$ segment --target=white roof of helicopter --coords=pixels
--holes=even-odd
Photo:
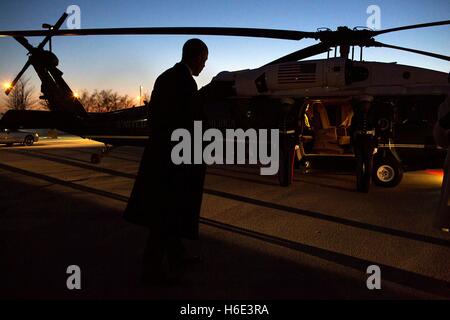
[[[221,72],[212,81],[234,81],[236,92],[239,97],[262,95],[286,97],[324,96],[350,96],[367,94],[372,95],[397,95],[448,94],[450,90],[450,85],[448,79],[448,74],[433,70],[394,63],[367,61],[354,61],[339,57],[335,58],[291,62],[266,66],[256,69],[243,70],[232,72]],[[255,83],[264,79],[267,91],[260,91]],[[353,79],[348,83],[349,72]]]

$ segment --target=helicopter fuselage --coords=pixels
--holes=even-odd
[[[385,128],[377,130],[380,149],[389,148],[389,154],[400,160],[397,150],[416,149],[436,149],[432,139],[432,127],[437,119],[432,117],[424,119],[427,128],[412,129],[406,144],[398,139],[399,133],[406,128],[397,120],[400,109],[419,103],[421,108],[429,109],[428,115],[437,115],[436,109],[438,104],[450,91],[447,74],[436,71],[393,63],[354,61],[344,58],[330,58],[269,65],[258,69],[219,73],[206,88],[208,98],[204,108],[208,126],[221,129],[232,128],[278,128],[285,142],[287,159],[291,159],[292,150],[300,150],[307,145],[304,141],[305,131],[304,119],[308,105],[319,102],[327,106],[332,101],[337,101],[338,109],[355,96],[364,94],[374,96],[374,107],[384,111],[385,117],[379,119]],[[88,113],[63,79],[56,60],[40,51],[31,56],[31,62],[42,82],[43,98],[47,100],[49,108],[52,112],[32,111],[10,111],[3,117],[1,125],[5,127],[53,128],[115,146],[127,145],[142,146],[147,143],[150,129],[148,125],[151,112],[147,106],[143,106],[102,113]],[[344,143],[343,151],[338,148],[331,152],[322,152],[317,148],[311,155],[337,155],[346,154]],[[338,145],[340,140],[345,141],[346,135],[336,135],[332,136]],[[331,127],[339,128],[339,123],[335,122]],[[297,160],[302,159],[297,151]]]

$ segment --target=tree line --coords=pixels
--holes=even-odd
[[[137,98],[132,98],[127,95],[121,95],[110,89],[108,90],[95,90],[91,92],[83,90],[77,97],[85,108],[87,112],[109,112],[132,107],[144,104],[144,103],[150,99],[148,94],[143,95],[141,99]],[[48,109],[48,101],[44,100],[38,100],[34,98],[34,88],[30,86],[29,79],[20,79],[14,88],[6,98],[4,98],[4,104],[7,109],[17,110]]]

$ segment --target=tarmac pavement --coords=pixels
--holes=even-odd
[[[323,172],[306,174],[296,171],[293,185],[286,188],[280,187],[276,177],[259,176],[257,167],[235,166],[216,166],[208,168],[202,207],[199,245],[205,258],[204,263],[187,265],[181,284],[167,287],[143,287],[140,282],[141,262],[147,230],[123,221],[122,216],[139,164],[142,148],[124,147],[115,150],[98,165],[90,164],[90,154],[99,151],[102,145],[92,141],[72,138],[55,140],[43,139],[32,147],[0,147],[0,298],[67,299],[139,299],[238,300],[259,299],[282,300],[315,299],[450,299],[450,236],[432,228],[432,218],[437,207],[442,176],[434,171],[407,172],[400,186],[392,189],[373,187],[368,195],[354,192],[355,178],[352,174]],[[81,268],[81,290],[68,290],[66,268],[75,264]],[[368,277],[367,268],[372,265],[380,266],[382,290],[368,290],[366,283]]]

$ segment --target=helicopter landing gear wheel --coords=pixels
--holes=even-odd
[[[367,193],[369,192],[370,184],[370,174],[368,166],[365,162],[360,159],[357,159],[357,173],[356,171],[357,179],[357,191],[360,192]]]
[[[103,148],[99,154],[92,154],[91,157],[91,163],[95,164],[99,164],[101,161],[101,159],[114,149],[117,148],[114,146],[105,144],[105,147]]]
[[[280,164],[278,174],[278,178],[280,186],[288,186],[292,184],[293,180],[294,171],[295,157],[295,153],[293,149],[291,150],[285,150],[280,152]]]
[[[99,164],[101,160],[101,156],[98,154],[92,154],[91,157],[91,163],[95,164]]]
[[[390,157],[386,157],[382,158],[378,158],[374,160],[373,181],[377,186],[386,187],[394,187],[398,185],[401,181],[403,176],[403,169],[400,163],[396,160]]]

